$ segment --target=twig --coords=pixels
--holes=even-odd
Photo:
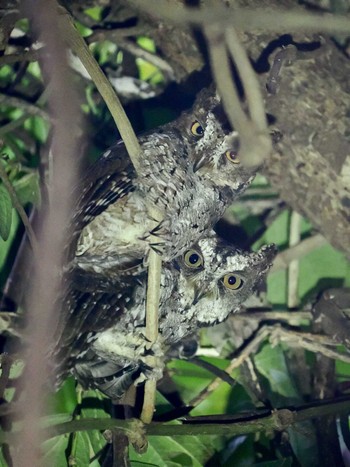
[[[168,1],[148,0],[145,2],[141,0],[128,0],[136,7],[151,14],[174,23],[185,25],[191,24],[196,26],[211,25],[218,25],[223,29],[228,26],[233,26],[242,30],[251,31],[261,30],[279,32],[301,31],[314,32],[325,32],[333,35],[336,33],[344,33],[348,34],[350,31],[350,20],[348,15],[318,14],[297,10],[286,10],[275,8],[269,10],[265,7],[252,9],[246,8],[227,8],[223,6],[217,6],[209,8],[187,8],[177,3],[169,3]]]
[[[33,104],[30,103],[22,99],[16,97],[0,94],[0,103],[2,103],[11,107],[22,109],[27,113],[31,115],[39,116],[43,118],[49,122],[49,117],[47,112]]]
[[[160,291],[161,269],[161,258],[155,251],[151,250],[149,256],[148,282],[146,304],[146,338],[150,341],[151,345],[157,340],[158,334],[158,324],[159,302]],[[141,415],[141,420],[145,423],[150,423],[153,417],[155,401],[156,381],[150,380],[145,382],[144,399],[144,403]],[[151,210],[149,214],[157,216],[158,213]]]
[[[2,126],[0,129],[0,137],[12,131],[23,124],[29,117],[30,119],[30,115],[26,114],[21,116],[17,119],[12,121],[7,124]]]
[[[298,290],[299,268],[299,263],[298,259],[293,259],[295,260],[291,261],[288,267],[288,292],[287,303],[289,308],[295,308],[299,304]],[[289,246],[292,247],[296,245],[300,242],[300,232],[301,222],[302,218],[300,214],[292,210],[290,222],[289,237]]]
[[[12,185],[9,179],[1,161],[0,162],[0,177],[3,183],[9,194],[13,207],[15,208],[19,215],[26,230],[30,244],[35,256],[39,253],[39,248],[35,233],[24,209],[19,200],[15,190]]]
[[[0,65],[10,64],[20,62],[31,61],[35,61],[37,60],[39,55],[39,51],[37,50],[28,50],[30,51],[25,51],[22,53],[16,54],[12,54],[4,55],[0,57]]]
[[[269,330],[265,327],[263,327],[250,343],[248,343],[238,356],[235,357],[231,362],[225,369],[224,371],[230,375],[234,369],[238,368],[249,356],[253,352],[255,351],[260,344],[268,335]],[[217,389],[222,382],[222,378],[216,378],[187,404],[194,407],[200,404],[204,400],[215,390]]]
[[[132,41],[125,38],[128,36],[141,34],[140,28],[135,28],[121,29],[95,30],[94,33],[87,38],[87,42],[91,43],[98,40],[102,40],[106,38],[112,38],[117,41],[118,47],[129,52],[137,58],[141,58],[158,68],[167,76],[171,79],[174,79],[174,70],[166,61],[157,55],[141,47]]]
[[[320,234],[317,234],[313,236],[302,241],[296,245],[278,254],[275,259],[272,267],[269,273],[272,273],[281,270],[286,269],[291,262],[296,259],[300,259],[312,251],[323,246],[323,245],[327,244],[327,240]]]
[[[236,314],[234,317],[235,321],[240,319],[245,320],[253,319],[251,320],[264,321],[262,320],[281,321],[287,322],[290,324],[295,325],[299,324],[303,321],[312,319],[312,313],[308,311],[294,311],[292,312],[288,310],[284,311],[265,311],[267,312],[259,311],[251,311],[248,308],[247,312],[240,314]]]
[[[141,175],[141,165],[140,161],[141,149],[139,143],[131,125],[119,100],[113,88],[106,77],[102,72],[98,64],[92,55],[86,43],[75,28],[71,18],[65,10],[61,8],[60,24],[65,37],[73,51],[76,53],[88,72],[109,109],[124,142],[131,160],[138,175]],[[160,280],[161,262],[160,258],[151,250],[149,260],[147,297],[146,306],[146,334],[152,344],[155,340],[158,332],[158,304]],[[147,407],[143,413],[144,420],[148,420],[154,410],[155,388],[155,382],[150,382],[145,384],[145,402]],[[154,212],[154,217],[159,219],[159,212]]]
[[[285,342],[292,346],[301,347],[316,353],[319,352],[330,358],[350,363],[350,355],[345,353],[339,352],[330,348],[330,345],[334,346],[340,343],[332,341],[328,336],[319,335],[292,330],[284,329],[281,325],[275,326],[264,326],[260,328],[252,340],[242,348],[239,354],[234,357],[231,362],[224,371],[229,374],[247,360],[250,354],[254,352],[267,337],[272,345],[281,342]],[[196,406],[208,397],[208,395],[218,388],[222,382],[222,378],[216,378],[186,405],[193,407]]]
[[[236,30],[231,26],[225,32],[227,47],[237,67],[245,92],[251,118],[255,125],[258,131],[268,134],[267,122],[266,115],[263,103],[263,98],[258,80],[249,60],[246,52],[240,41]]]
[[[232,80],[229,59],[224,40],[224,36],[221,27],[215,26],[208,26],[204,28],[207,39],[212,70],[219,93],[222,99],[222,103],[229,120],[234,129],[238,132],[240,139],[240,157],[242,164],[248,167],[254,167],[260,165],[271,149],[271,141],[264,123],[265,116],[261,116],[260,104],[254,104],[252,110],[255,118],[259,120],[258,126],[248,118],[242,107],[237,90]],[[238,58],[237,68],[243,71],[243,76],[250,75],[246,64],[250,67],[248,60],[240,46],[230,44],[231,55],[235,54],[234,59]],[[230,40],[234,41],[236,33],[231,31]],[[253,98],[257,93],[253,91]],[[249,99],[251,100],[252,96],[250,94]],[[260,129],[264,127],[263,131]]]
[[[256,166],[261,165],[272,149],[272,142],[268,132],[267,123],[262,94],[260,90],[259,83],[244,48],[241,44],[235,29],[231,25],[226,31],[225,35],[228,49],[237,67],[243,85],[251,119],[251,129],[254,133],[251,136],[254,142],[252,146],[243,140],[243,152],[245,144],[249,158],[243,154],[244,163],[248,166]]]
[[[110,83],[101,70],[97,62],[91,53],[85,41],[76,29],[71,18],[65,9],[59,7],[60,17],[60,26],[65,38],[74,52],[79,58],[88,72],[110,111],[126,147],[131,160],[137,173],[140,174],[140,156],[141,150],[136,136],[121,104],[119,99]]]
[[[49,108],[55,110],[55,119],[51,145],[51,149],[55,165],[53,182],[50,188],[50,209],[42,210],[42,216],[38,232],[40,243],[40,252],[34,256],[34,266],[30,284],[28,288],[25,306],[28,317],[25,335],[28,345],[23,351],[25,366],[21,382],[25,387],[21,409],[23,428],[17,440],[17,449],[14,453],[14,465],[40,465],[41,445],[44,430],[39,420],[44,411],[46,399],[45,385],[49,378],[47,356],[57,324],[57,297],[61,282],[60,272],[64,263],[63,252],[66,241],[65,228],[68,223],[71,205],[70,193],[72,188],[76,183],[76,177],[78,145],[76,140],[81,116],[78,100],[75,95],[68,71],[66,60],[66,51],[57,26],[56,4],[51,0],[21,1],[22,13],[27,17],[39,40],[44,43],[47,51],[41,63],[43,74],[51,84],[54,91],[49,96]]]
[[[87,42],[90,44],[94,42],[102,41],[107,39],[108,40],[112,40],[118,43],[121,39],[132,36],[136,36],[145,35],[145,29],[139,26],[128,27],[107,29],[98,28],[94,29],[91,35],[86,38]]]
[[[239,134],[241,139],[249,139],[250,135],[250,127],[248,118],[243,109],[236,88],[233,83],[231,77],[231,72],[229,60],[225,45],[222,29],[210,27],[206,27],[205,32],[207,38],[212,69],[219,93],[223,100],[223,105],[230,121]]]

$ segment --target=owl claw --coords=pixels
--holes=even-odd
[[[162,256],[164,253],[164,251],[160,248],[157,247],[163,246],[164,248],[164,243],[153,243],[151,244],[150,245],[150,246],[153,250],[154,251],[159,255]]]
[[[162,228],[162,223],[160,223],[153,229],[152,229],[150,233],[152,234],[150,235],[157,235],[157,234],[163,227]]]
[[[135,386],[147,380],[153,380],[157,381],[162,378],[165,364],[164,361],[164,351],[162,341],[163,343],[162,337],[159,335],[157,339],[154,343],[150,345],[149,341],[145,339],[143,346],[143,354],[140,358],[142,371],[140,375],[134,382]]]

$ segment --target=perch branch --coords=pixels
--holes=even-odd
[[[291,261],[288,267],[288,292],[287,303],[289,308],[294,308],[298,306],[299,299],[298,296],[298,290],[299,268],[299,263],[298,259],[293,259],[295,260]],[[300,242],[300,230],[302,217],[296,211],[292,211],[291,216],[290,222],[289,237],[289,246],[292,247],[296,245]]]
[[[106,77],[101,70],[98,64],[92,55],[85,41],[80,35],[74,26],[71,18],[65,10],[59,9],[64,12],[61,16],[61,28],[72,50],[76,53],[88,72],[109,109],[124,142],[131,160],[138,175],[142,175],[140,161],[141,149],[136,136],[117,95]],[[146,337],[150,340],[151,344],[156,340],[158,332],[158,308],[161,268],[161,258],[153,251],[151,251],[149,257],[148,281],[146,307]],[[142,417],[146,421],[151,421],[154,409],[155,389],[155,382],[150,381],[145,384],[145,406]],[[160,219],[159,213],[154,209],[150,209],[152,217]]]

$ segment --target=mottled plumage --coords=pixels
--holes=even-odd
[[[200,240],[197,244],[172,262],[165,264],[162,272],[159,323],[160,338],[158,344],[151,349],[159,358],[159,365],[156,369],[149,368],[144,336],[146,279],[145,273],[140,274],[137,285],[122,288],[116,293],[116,285],[109,281],[97,283],[95,292],[75,292],[73,300],[68,306],[73,310],[67,327],[74,330],[70,337],[63,329],[61,342],[57,342],[57,348],[62,349],[58,359],[61,365],[59,372],[60,376],[70,371],[82,382],[99,388],[112,397],[119,397],[134,378],[141,376],[159,379],[162,372],[163,355],[170,348],[196,332],[200,327],[211,326],[225,320],[230,313],[239,311],[242,304],[252,293],[257,284],[269,269],[276,249],[272,246],[263,247],[258,253],[243,252],[214,235]]]
[[[141,166],[141,175],[137,177],[129,159],[123,142],[119,142],[110,148],[90,169],[80,191],[76,213],[73,221],[75,234],[71,246],[70,257],[76,256],[71,266],[93,273],[118,277],[142,262],[148,254],[151,230],[157,237],[158,241],[151,240],[151,246],[168,261],[183,253],[192,244],[207,234],[223,214],[226,208],[251,182],[256,169],[246,169],[240,166],[238,155],[238,135],[230,130],[218,99],[213,90],[203,90],[198,96],[192,109],[184,113],[176,120],[140,136],[139,141],[142,149]],[[151,205],[156,206],[164,218],[156,228],[148,210]]]

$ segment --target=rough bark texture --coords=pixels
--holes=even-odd
[[[290,37],[267,33],[243,34],[242,38],[250,56],[260,70],[266,68],[260,77],[266,98],[266,109],[274,122],[272,127],[282,133],[282,139],[278,142],[265,167],[265,173],[271,183],[284,201],[311,221],[314,226],[337,248],[343,251],[350,257],[350,110],[350,62],[335,45],[331,39],[315,35],[294,34],[290,30]],[[265,88],[269,77],[268,67],[272,65],[275,54],[282,50],[281,46],[292,43],[296,48],[296,53],[290,64],[286,62],[282,65],[276,94],[270,96]],[[296,8],[294,0],[275,1],[250,1],[233,2],[242,5]]]

